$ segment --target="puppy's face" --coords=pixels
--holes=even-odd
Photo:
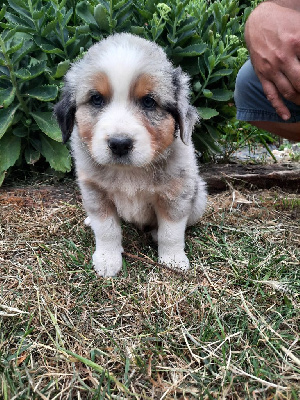
[[[182,111],[178,100],[180,90],[187,97],[187,78],[181,71],[172,67],[161,48],[143,39],[130,35],[123,34],[113,36],[93,46],[82,60],[71,68],[66,77],[66,87],[62,100],[56,107],[56,114],[66,140],[69,135],[75,121],[80,138],[86,145],[93,159],[100,165],[121,165],[144,166],[163,156],[177,136],[176,134],[182,124]],[[192,118],[192,126],[196,120]]]
[[[87,145],[92,156],[96,162],[102,165],[109,164],[123,164],[141,166],[149,163],[155,158],[164,153],[173,141],[175,133],[175,121],[173,115],[168,111],[159,94],[159,85],[156,77],[146,73],[133,74],[128,81],[121,72],[121,64],[112,77],[109,70],[99,70],[90,76],[84,90],[78,95],[77,108],[75,116],[80,137]],[[126,66],[131,69],[134,66]],[[117,75],[119,79],[114,79]]]

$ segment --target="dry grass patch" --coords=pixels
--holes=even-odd
[[[4,399],[186,399],[298,399],[300,372],[299,335],[299,238],[299,196],[278,191],[242,192],[232,190],[209,198],[209,207],[201,223],[187,232],[187,250],[193,266],[187,276],[158,266],[156,250],[148,237],[129,225],[124,226],[124,248],[126,253],[121,274],[113,279],[96,278],[90,262],[94,244],[92,232],[83,225],[84,215],[77,190],[67,186],[30,188],[0,191],[0,272],[1,290],[0,313],[0,397]]]

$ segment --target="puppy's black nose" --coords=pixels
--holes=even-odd
[[[108,140],[108,145],[112,152],[114,154],[120,157],[126,155],[132,150],[133,146],[133,140],[129,138],[119,137],[113,137]]]

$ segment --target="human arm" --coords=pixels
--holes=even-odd
[[[287,99],[295,103],[300,105],[300,0],[270,0],[262,3],[252,12],[246,24],[245,33],[245,38],[253,66],[262,84],[265,94],[279,115],[285,120],[290,119],[290,113],[282,100],[282,96]]]

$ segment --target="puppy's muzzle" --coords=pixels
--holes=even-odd
[[[112,137],[108,139],[108,146],[113,154],[120,157],[125,156],[133,149],[133,140],[127,137]]]

